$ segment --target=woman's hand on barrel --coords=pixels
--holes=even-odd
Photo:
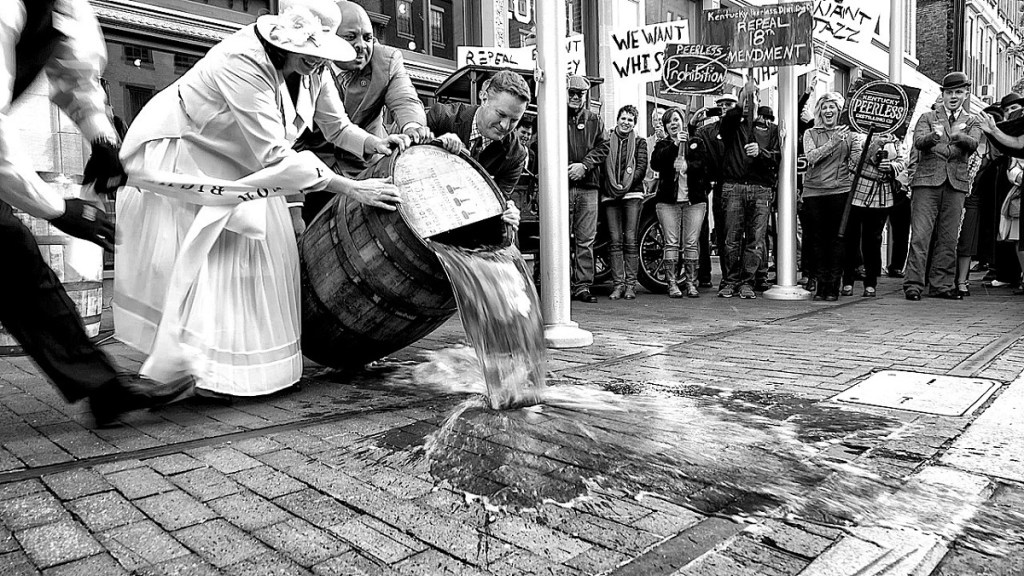
[[[514,201],[508,199],[506,208],[502,215],[502,221],[514,229],[518,229],[521,221],[521,214],[519,209],[516,205]]]
[[[401,202],[399,190],[392,182],[390,178],[370,178],[362,180],[355,180],[347,179],[348,186],[345,192],[361,203],[391,211],[395,210]]]

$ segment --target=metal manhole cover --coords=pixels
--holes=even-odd
[[[873,374],[860,383],[835,396],[832,400],[946,416],[964,416],[983,403],[1001,384],[997,381],[988,379],[959,377],[891,370],[884,370]]]

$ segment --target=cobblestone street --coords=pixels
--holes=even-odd
[[[268,398],[221,401],[192,399],[155,411],[129,414],[121,427],[93,431],[85,405],[67,405],[24,357],[0,357],[0,574],[26,574],[632,574],[637,575],[1024,574],[1024,468],[1019,459],[1024,441],[1020,415],[1024,405],[1024,301],[1005,288],[977,287],[963,302],[903,300],[896,280],[883,279],[876,299],[849,297],[835,304],[713,298],[673,300],[644,293],[632,302],[573,303],[573,319],[595,334],[593,347],[550,352],[552,402],[541,407],[495,414],[469,397],[419,382],[422,368],[465,339],[458,319],[390,359],[358,373],[333,372],[311,364],[300,387]],[[832,399],[884,370],[992,380],[1002,384],[987,396],[965,399],[965,416],[896,409]],[[138,369],[142,357],[113,340],[104,346],[125,369]]]

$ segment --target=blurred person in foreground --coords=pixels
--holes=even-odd
[[[637,107],[627,104],[619,110],[616,125],[610,135],[610,150],[606,160],[600,199],[605,215],[609,233],[609,254],[614,286],[609,298],[613,300],[623,299],[632,300],[636,298],[635,288],[639,257],[637,242],[637,229],[641,205],[644,194],[644,180],[648,165],[648,152],[646,140],[635,133],[634,129],[638,115]]]
[[[352,46],[356,55],[353,60],[332,62],[326,65],[328,76],[334,84],[351,122],[378,137],[386,137],[385,112],[392,118],[397,131],[409,136],[414,143],[428,142],[433,137],[426,125],[425,110],[408,73],[400,50],[380,44],[374,34],[371,20],[363,7],[348,0],[341,0],[338,4],[342,16],[336,35]],[[302,133],[295,145],[296,150],[311,150],[336,173],[354,178],[364,171],[379,155],[368,156],[352,153],[327,140],[319,128],[315,124]],[[306,193],[301,210],[304,221],[308,224],[333,197],[328,191]]]
[[[117,155],[120,140],[106,114],[104,94],[98,79],[106,63],[105,45],[96,19],[86,0],[5,0],[0,11],[0,51],[6,56],[0,70],[3,80],[0,92],[0,237],[3,245],[0,256],[7,277],[0,285],[0,322],[70,403],[87,397],[96,426],[108,426],[126,411],[156,406],[174,398],[187,388],[188,382],[167,386],[140,383],[119,372],[108,356],[89,340],[78,312],[59,279],[41,255],[36,239],[13,212],[13,207],[47,221],[61,231],[111,250],[115,229],[99,206],[99,199],[65,199],[37,175],[19,140],[18,130],[9,115],[12,106],[41,72],[49,79],[51,99],[72,119],[92,145],[92,154],[84,169],[83,183],[101,194],[109,194],[123,180],[124,172]]]
[[[929,296],[950,299],[962,299],[955,285],[956,248],[965,198],[971,187],[969,168],[970,158],[977,148],[982,132],[982,122],[965,110],[970,84],[964,72],[951,72],[943,78],[941,89],[942,104],[939,109],[922,114],[915,127],[913,140],[918,156],[912,182],[911,212],[912,216],[911,241],[903,288],[906,300],[918,301],[927,287]]]
[[[261,195],[321,191],[348,195],[363,204],[392,211],[400,201],[398,189],[384,179],[353,180],[335,173],[310,151],[296,152],[292,147],[298,135],[315,121],[328,140],[356,155],[390,154],[393,148],[404,149],[411,139],[403,134],[379,138],[350,123],[332,81],[323,71],[327,62],[352,60],[356,54],[349,44],[334,34],[341,16],[336,4],[328,0],[296,0],[281,3],[281,14],[261,16],[216,45],[194,67],[148,102],[130,127],[121,154],[128,172],[142,187],[126,186],[117,197],[119,243],[116,256],[114,314],[119,339],[149,355],[140,373],[163,382],[185,377],[195,378],[197,392],[209,395],[252,396],[268,394],[294,385],[302,375],[303,361],[300,346],[300,276],[296,235],[302,219],[294,222],[284,197],[277,194],[226,204],[213,204],[208,179],[253,186]],[[176,181],[187,184],[177,189],[160,184]]]

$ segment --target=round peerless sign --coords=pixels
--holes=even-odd
[[[877,134],[888,134],[895,133],[899,137],[905,135],[907,125],[914,111],[919,93],[919,89],[882,81],[874,81],[866,84],[857,91],[847,104],[848,114],[852,127],[859,132],[867,132],[872,129]]]

